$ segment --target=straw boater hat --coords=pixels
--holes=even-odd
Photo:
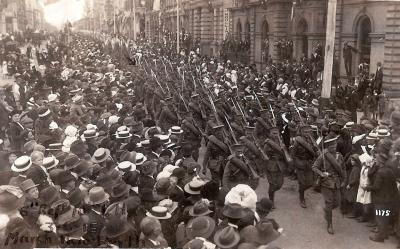
[[[129,161],[122,161],[124,162],[120,162],[116,168],[118,170],[123,172],[134,171],[136,170],[136,165],[133,163]]]
[[[31,158],[28,156],[22,156],[16,159],[11,167],[11,170],[15,172],[23,172],[27,170],[31,167],[32,163]]]
[[[139,153],[136,154],[136,158],[135,165],[139,166],[137,165],[142,165],[146,160],[147,162],[147,157],[145,156],[143,155],[145,154]]]
[[[83,137],[84,139],[88,139],[95,138],[99,136],[99,131],[98,133],[95,129],[91,129],[89,130],[85,130],[83,133]]]
[[[117,131],[116,134],[116,139],[124,139],[132,137],[132,135],[129,130],[120,130],[122,131]]]
[[[192,195],[199,195],[202,187],[205,185],[205,182],[196,178],[194,178],[188,183],[184,186],[184,191]]]
[[[59,164],[59,160],[52,156],[51,157],[47,157],[43,159],[43,166],[48,170],[55,168]]]
[[[92,157],[92,162],[96,163],[100,163],[105,161],[106,159],[110,157],[110,150],[103,148],[98,148],[94,153]]]
[[[42,107],[38,109],[38,117],[43,118],[51,114],[51,112],[48,108]]]
[[[162,220],[166,219],[170,219],[171,217],[171,213],[168,212],[168,208],[167,207],[155,206],[154,207],[153,206],[149,212],[146,212],[146,216]]]
[[[183,132],[183,131],[180,126],[173,126],[169,129],[169,133],[172,134],[182,134]]]

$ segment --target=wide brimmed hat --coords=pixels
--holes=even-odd
[[[193,195],[199,195],[202,187],[205,185],[205,182],[200,180],[196,178],[194,178],[194,179],[185,185],[184,188],[185,192],[190,194]]]
[[[168,130],[170,134],[182,134],[183,132],[184,131],[180,128],[182,127],[177,126],[173,126]]]
[[[241,205],[236,203],[232,203],[232,204],[225,205],[223,209],[222,214],[226,217],[234,219],[241,219],[245,217],[246,215],[246,213],[244,209]]]
[[[259,245],[266,245],[275,240],[280,236],[280,233],[276,231],[273,227],[273,224],[270,222],[260,222],[255,226],[251,225],[246,227],[241,230],[240,235],[244,242],[249,242],[256,243]]]
[[[170,219],[172,215],[168,212],[168,208],[159,206],[153,206],[149,212],[146,212],[146,216],[162,220],[166,219]]]
[[[85,197],[85,203],[87,203],[89,205],[94,205],[101,204],[109,200],[109,194],[105,192],[103,187],[97,187],[97,186],[90,189],[88,196]]]
[[[26,180],[19,184],[21,185],[19,187],[25,192],[32,188],[39,186],[39,184],[35,184],[32,179],[28,179]]]
[[[82,218],[79,214],[78,212],[72,212],[69,218],[69,222],[68,222],[57,228],[57,233],[65,236],[70,234],[74,234],[79,231],[82,231],[83,234],[84,224],[84,222]]]
[[[31,158],[28,156],[22,156],[18,158],[14,161],[14,162],[11,167],[11,170],[15,172],[23,172],[27,170],[31,167],[32,163]]]
[[[90,166],[88,161],[84,160],[80,160],[80,162],[78,164],[72,171],[78,175],[78,177],[80,177],[84,175],[90,170]]]
[[[216,232],[214,236],[214,243],[220,248],[231,248],[235,246],[239,243],[240,239],[240,235],[239,234],[233,227],[229,226],[226,227]]]
[[[210,209],[209,211],[209,207],[206,202],[199,200],[201,201],[196,202],[189,210],[189,215],[195,217],[201,216],[205,216],[213,212]]]
[[[2,213],[6,214],[13,211],[20,209],[23,205],[25,201],[25,196],[19,187],[14,186],[10,185],[1,185],[0,188],[0,213]]]
[[[59,160],[52,156],[51,157],[47,157],[43,159],[43,166],[48,170],[55,168],[59,164]]]
[[[65,170],[69,170],[73,169],[79,165],[80,161],[79,157],[74,154],[69,154],[64,161],[65,163]]]
[[[199,237],[207,239],[214,233],[215,226],[216,226],[215,222],[211,217],[205,216],[200,216],[202,217],[197,217],[189,221],[186,227],[186,232],[190,240],[194,238]]]
[[[123,196],[128,193],[130,192],[131,186],[127,184],[123,181],[121,181],[121,182],[112,188],[111,197],[116,198],[122,197]]]
[[[57,187],[51,186],[49,186],[44,189],[40,191],[39,198],[39,202],[48,206],[49,206],[53,203],[59,199],[60,199],[60,195],[59,190]]]
[[[104,232],[105,237],[110,238],[115,238],[120,236],[126,233],[130,230],[130,227],[127,221],[124,220],[117,217],[113,217],[106,222]]]
[[[110,150],[103,148],[98,148],[94,153],[92,157],[92,162],[96,163],[100,163],[105,161],[106,159],[110,157]]]

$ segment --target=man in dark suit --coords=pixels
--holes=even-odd
[[[356,49],[348,44],[348,42],[346,42],[344,43],[343,52],[343,57],[345,66],[346,74],[349,80],[351,78],[352,74],[352,53],[354,52],[358,52],[357,49]]]
[[[377,68],[375,76],[374,85],[374,89],[378,95],[379,94],[380,94],[382,90],[383,76],[383,72],[382,63],[380,62],[377,63]]]
[[[23,146],[26,141],[28,134],[29,131],[20,123],[20,114],[15,112],[12,116],[12,121],[10,124],[8,131],[9,138],[10,140],[10,144],[13,150],[18,151],[18,152],[22,150]]]

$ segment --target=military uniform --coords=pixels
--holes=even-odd
[[[222,181],[222,186],[227,189],[230,189],[234,187],[239,184],[249,184],[250,176],[251,178],[251,173],[248,167],[250,166],[246,164],[242,158],[237,156],[231,155],[228,159],[228,161],[224,169]]]
[[[341,189],[341,184],[345,177],[345,171],[343,168],[343,158],[341,154],[337,152],[333,154],[326,149],[319,156],[312,166],[312,170],[321,177],[321,192],[325,201],[325,218],[328,224],[328,233],[333,234],[332,217],[332,210],[339,206],[341,196],[340,187]],[[332,138],[331,136],[327,136],[324,145],[329,147],[330,143],[334,143],[336,147],[336,138]]]
[[[295,169],[296,169],[297,178],[299,186],[299,194],[300,200],[302,207],[305,207],[305,203],[304,192],[313,185],[314,179],[314,175],[311,167],[314,159],[317,155],[313,146],[309,139],[305,137],[301,136],[294,137],[294,143],[292,149],[292,155]]]
[[[213,135],[212,135],[208,137],[208,141],[206,151],[204,157],[203,163],[203,167],[207,167],[210,170],[213,181],[214,179],[216,182],[220,182],[221,177],[225,163],[225,160],[229,154],[229,148],[224,142],[217,138]]]
[[[266,139],[264,147],[264,151],[269,157],[267,165],[267,177],[269,184],[269,197],[271,201],[274,201],[274,196],[275,192],[282,188],[284,177],[283,173],[284,171],[284,154],[283,150],[279,144],[274,141],[270,139]]]

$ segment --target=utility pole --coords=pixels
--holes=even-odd
[[[180,22],[179,14],[180,8],[179,4],[179,0],[176,0],[177,8],[177,32],[176,36],[177,42],[177,52],[179,55],[180,51],[180,37],[179,33],[180,27],[179,20]]]
[[[113,5],[113,12],[114,26],[113,25],[114,30],[114,34],[116,34],[116,6],[114,2]]]
[[[325,51],[324,66],[323,75],[322,92],[321,96],[326,102],[330,99],[331,95],[331,86],[334,55],[335,34],[336,22],[336,14],[337,0],[328,0],[328,11],[327,15],[326,36]]]
[[[131,0],[133,1],[133,18],[134,26],[133,24],[134,32],[134,40],[135,42],[137,38],[137,34],[136,19],[136,2],[135,0]]]

